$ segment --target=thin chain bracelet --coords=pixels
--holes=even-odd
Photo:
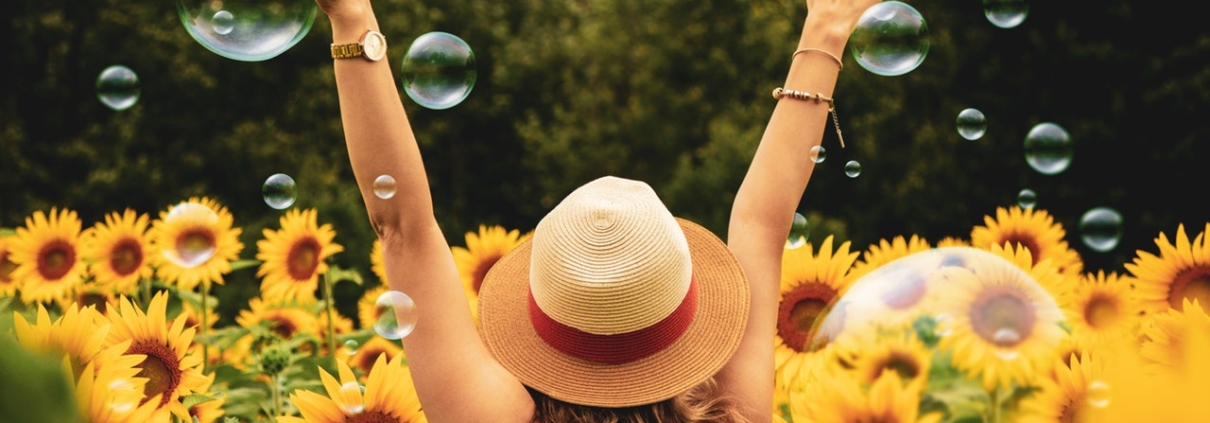
[[[781,98],[788,97],[798,100],[811,100],[817,103],[828,103],[828,111],[831,115],[841,148],[845,148],[845,146],[836,111],[834,99],[823,95],[819,93],[814,94],[804,91],[786,89],[779,87],[773,90],[772,94],[773,98],[780,100]]]

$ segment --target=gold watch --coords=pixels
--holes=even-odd
[[[337,44],[333,43],[331,46],[331,54],[334,59],[344,59],[361,57],[369,61],[377,61],[385,57],[387,47],[385,36],[380,32],[370,29],[365,32],[357,43],[343,44]]]

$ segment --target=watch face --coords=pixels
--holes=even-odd
[[[363,48],[365,57],[370,60],[376,61],[382,59],[386,53],[386,44],[385,37],[380,33],[372,31],[367,33],[363,42]]]

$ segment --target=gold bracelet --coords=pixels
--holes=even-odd
[[[798,100],[811,100],[817,103],[828,103],[828,111],[831,115],[841,148],[846,148],[841,131],[835,107],[835,103],[833,98],[825,96],[820,93],[813,94],[808,92],[777,87],[772,91],[772,97],[778,100],[787,97]]]
[[[795,51],[792,55],[792,60],[800,53],[812,52],[816,52],[827,56],[832,59],[837,63],[839,68],[838,71],[843,70],[843,63],[841,59],[837,56],[829,52],[820,49],[814,48],[804,48]]]

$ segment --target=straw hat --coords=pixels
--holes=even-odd
[[[575,404],[603,407],[625,407],[659,402],[685,392],[718,372],[737,348],[747,320],[749,299],[748,284],[739,264],[723,242],[703,226],[672,216],[647,183],[605,176],[575,189],[538,224],[531,238],[500,259],[487,273],[480,292],[480,326],[483,339],[494,356],[526,385],[556,399]]]

